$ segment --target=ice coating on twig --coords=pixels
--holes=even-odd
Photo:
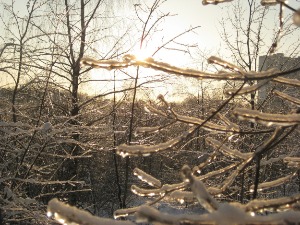
[[[217,115],[225,124],[229,126],[230,129],[237,131],[241,130],[240,129],[238,125],[230,121],[230,120],[220,113],[217,113]]]
[[[242,159],[244,160],[249,158],[252,154],[253,153],[241,153],[240,151],[233,149],[231,149],[226,146],[222,143],[210,137],[208,137],[207,139],[206,137],[206,142],[225,155],[230,156],[232,158],[237,158]]]
[[[137,133],[153,133],[157,132],[162,128],[158,126],[155,127],[137,127],[135,131]]]
[[[240,132],[239,127],[232,124],[231,122],[229,126],[224,126],[220,125],[207,121],[194,117],[184,116],[172,111],[172,115],[168,114],[165,113],[160,110],[157,109],[150,105],[147,105],[147,108],[152,112],[162,116],[167,117],[167,118],[172,117],[177,121],[183,122],[189,124],[200,125],[201,127],[202,128],[209,131],[224,132],[231,132],[236,133]]]
[[[238,118],[242,120],[246,120],[252,122],[260,123],[267,126],[275,125],[276,126],[289,126],[296,125],[300,123],[300,114],[293,113],[285,115],[281,114],[277,114],[263,113],[255,110],[251,110],[247,109],[238,108],[233,110],[233,114],[237,116],[238,116]]]
[[[118,221],[111,219],[97,217],[92,215],[88,212],[68,205],[62,202],[61,202],[57,199],[53,199],[48,203],[47,214],[49,216],[53,216],[56,221],[64,225],[73,224],[99,225],[133,225],[135,224],[129,221]]]
[[[135,185],[132,185],[131,187],[131,191],[135,194],[136,194],[140,196],[146,196],[151,197],[159,195],[161,195],[161,193],[159,189],[149,189],[141,188]]]
[[[243,73],[243,69],[235,65],[224,60],[220,58],[215,56],[212,56],[207,59],[207,60],[209,64],[216,64],[221,66],[227,69],[241,73]]]
[[[298,106],[300,106],[300,99],[297,98],[284,93],[277,90],[273,91],[273,93],[279,97],[292,103]]]
[[[125,68],[131,66],[141,66],[146,68],[150,68],[172,74],[179,75],[201,79],[229,80],[252,80],[267,79],[272,78],[278,76],[276,72],[279,70],[275,69],[270,69],[266,71],[258,72],[251,71],[247,72],[230,72],[212,73],[204,72],[199,70],[184,68],[177,67],[166,63],[157,61],[152,58],[143,59],[143,60],[138,59],[133,55],[125,55],[123,59],[119,61],[115,60],[96,60],[87,58],[83,58],[81,61],[82,65],[86,65],[91,66],[95,68],[112,69],[118,69]]]
[[[297,173],[293,173],[284,177],[282,177],[272,181],[262,183],[258,185],[258,190],[262,190],[275,187],[283,184],[291,180]],[[254,189],[254,185],[251,185],[250,188],[250,192]]]
[[[261,0],[261,5],[264,6],[271,6],[279,4],[280,3],[276,0]]]
[[[148,156],[152,153],[158,152],[169,149],[173,147],[179,143],[185,140],[187,136],[193,133],[197,128],[198,127],[194,126],[187,131],[183,133],[183,134],[172,139],[166,142],[155,145],[150,146],[146,145],[132,145],[122,144],[118,146],[116,152],[120,155],[124,157],[131,155],[132,156],[139,156],[143,155],[144,156]]]
[[[269,83],[270,80],[268,79],[260,82],[259,82],[255,85],[248,86],[243,88],[237,93],[236,94],[237,90],[238,89],[229,89],[225,90],[225,94],[230,95],[234,94],[239,95],[248,94],[256,91],[265,85]]]
[[[182,169],[183,178],[187,181],[188,181],[192,191],[194,195],[197,199],[200,204],[209,212],[212,212],[218,209],[218,204],[217,202],[209,193],[201,180],[197,179],[194,175],[193,176],[191,170],[186,164]]]
[[[138,178],[144,182],[145,182],[151,186],[159,188],[162,186],[161,182],[157,179],[150,175],[138,168],[136,168],[133,170],[133,174],[138,177]]]
[[[170,197],[181,203],[181,204],[186,203],[191,203],[195,202],[196,198],[194,196],[193,192],[186,191],[182,191],[178,190],[173,192],[170,194]]]
[[[248,213],[243,210],[238,204],[228,204],[220,204],[219,210],[210,213],[199,215],[188,215],[184,214],[180,215],[174,215],[160,212],[152,207],[146,206],[141,207],[137,212],[138,222],[149,222],[155,224],[175,225],[180,224],[196,225],[207,224],[213,225],[217,224],[224,225],[231,225],[235,224],[244,225],[250,224],[255,225],[261,225],[263,224],[268,225],[279,225],[298,224],[300,217],[299,212],[284,212],[267,216],[262,216],[258,215],[253,217]]]
[[[257,212],[263,209],[276,209],[280,208],[282,209],[291,208],[293,204],[298,203],[296,202],[300,201],[300,194],[296,194],[288,197],[284,197],[273,199],[262,199],[264,200],[259,199],[253,200],[246,204],[244,207],[247,212],[253,211],[257,211]],[[300,218],[300,214],[298,211],[297,213]]]
[[[202,3],[204,5],[206,5],[211,4],[216,5],[220,3],[224,3],[234,1],[232,0],[203,0]]]
[[[284,162],[288,164],[288,166],[293,167],[298,167],[299,169],[300,165],[300,157],[285,157],[284,160]]]
[[[277,77],[271,80],[274,81],[278,83],[286,84],[287,85],[296,87],[300,87],[300,81],[296,79],[292,79],[284,77]]]

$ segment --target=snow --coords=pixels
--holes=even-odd
[[[59,223],[67,225],[68,224],[74,225],[78,224],[93,225],[133,225],[135,224],[129,221],[119,221],[111,219],[102,218],[94,216],[87,212],[68,205],[59,201],[58,199],[53,199],[49,202],[48,206],[48,210],[47,215],[49,216],[53,216]]]

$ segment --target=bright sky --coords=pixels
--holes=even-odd
[[[196,32],[198,34],[189,34],[184,36],[179,40],[183,43],[190,44],[197,44],[200,50],[216,56],[224,57],[230,61],[230,57],[224,49],[224,43],[222,47],[219,31],[221,30],[220,23],[221,18],[226,17],[226,13],[233,3],[225,3],[217,5],[202,5],[202,0],[167,0],[162,6],[161,11],[173,14],[177,14],[177,16],[167,18],[160,26],[161,30],[157,36],[157,33],[146,49],[151,53],[164,42],[193,26],[200,26]],[[166,51],[156,55],[155,58],[180,66],[198,67],[201,70],[201,59],[197,59],[198,55],[193,55],[193,56],[198,64],[194,64],[191,61],[191,56],[187,54],[182,54],[172,51]],[[279,6],[269,7],[274,10],[276,14],[271,14],[268,18],[268,22],[271,26],[278,21]],[[26,0],[19,0],[15,5],[18,11],[26,10]],[[295,8],[299,8],[300,2],[296,0],[290,0],[288,4]],[[93,78],[97,79],[97,78],[101,72],[103,78],[103,71],[93,70]],[[175,89],[170,87],[167,89],[155,89],[159,92],[162,92],[162,94],[169,93],[171,89]],[[293,38],[287,40],[292,42],[296,39],[299,39],[299,31]],[[112,86],[110,81],[105,85],[103,84],[103,90],[108,86]],[[126,14],[134,14],[133,9],[129,12],[126,11]],[[111,79],[111,73],[109,71],[107,76]],[[147,0],[150,6],[153,0]],[[247,0],[241,0],[242,3],[246,4]],[[286,9],[285,13],[291,13],[291,11]],[[273,38],[273,34],[270,34],[268,38]],[[1,0],[5,2],[9,2],[12,0]],[[255,0],[259,4],[261,0]],[[234,0],[235,3],[238,0]],[[175,93],[178,90],[174,90]]]
[[[177,16],[167,18],[161,25],[162,31],[156,33],[147,47],[144,56],[150,56],[153,51],[162,44],[162,35],[164,42],[165,41],[181,33],[191,27],[200,26],[196,32],[198,34],[189,34],[184,36],[179,40],[183,43],[190,44],[197,44],[200,50],[208,53],[207,58],[210,54],[225,58],[230,61],[231,57],[225,49],[224,43],[222,43],[219,32],[221,29],[220,22],[223,17],[226,17],[226,13],[230,10],[233,3],[225,3],[217,5],[202,5],[202,0],[169,0],[164,3],[160,9],[164,12],[169,12],[172,14],[177,14]],[[201,62],[204,59],[196,59],[197,64],[192,64],[190,55],[172,51],[165,51],[155,55],[155,58],[171,64],[184,67],[186,66],[201,69]],[[181,95],[175,85],[164,87],[156,86],[154,96],[160,94],[165,94],[174,101],[173,96]],[[278,24],[279,5],[270,7],[270,9],[275,12],[267,17],[266,25],[269,27],[273,27],[276,21]],[[182,86],[182,92],[186,93],[191,92],[195,93],[196,89],[183,80],[173,82]],[[272,32],[271,32],[265,36],[266,43],[271,44],[271,41],[266,40],[272,40],[274,36]],[[300,5],[300,3],[295,0],[289,2],[290,5],[296,8]],[[156,74],[159,72],[146,70],[147,75]],[[291,10],[285,10],[285,15],[291,14]],[[246,5],[247,1],[240,1]],[[293,38],[299,38],[299,31],[296,37]],[[260,0],[257,0],[257,4],[260,4]],[[97,71],[95,71],[95,76],[97,77]],[[151,3],[154,1],[150,0],[148,1]],[[192,57],[199,57],[196,55]]]
[[[226,17],[226,13],[237,0],[235,0],[231,3],[226,3],[215,5],[209,5],[203,6],[201,0],[187,0],[181,1],[169,0],[164,4],[164,8],[170,12],[178,14],[178,16],[174,18],[170,19],[170,25],[172,29],[177,31],[177,32],[185,27],[192,26],[201,26],[198,31],[199,37],[198,43],[200,47],[204,48],[213,49],[219,49],[221,42],[219,32],[217,32],[221,30],[220,23],[219,23],[223,17]],[[274,24],[274,22],[278,22],[279,5],[275,6],[271,6],[270,9],[274,10],[273,14],[271,13],[267,18],[267,23],[272,27]],[[298,9],[300,5],[300,0],[288,0],[288,4],[296,9]],[[289,9],[285,9],[284,13],[285,17],[293,12]],[[248,1],[242,0],[241,2],[246,6]],[[256,0],[257,4],[260,4],[260,0]],[[299,38],[299,31],[298,36]]]

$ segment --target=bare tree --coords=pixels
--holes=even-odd
[[[143,205],[132,208],[116,210],[115,217],[125,217],[136,212],[137,221],[164,224],[255,224],[297,224],[300,218],[299,212],[295,211],[299,197],[298,193],[290,196],[271,199],[256,199],[244,204],[235,202],[221,204],[215,198],[230,195],[236,191],[234,184],[236,180],[251,164],[258,156],[261,160],[268,154],[268,159],[263,161],[264,166],[276,161],[283,161],[290,166],[289,173],[259,184],[255,181],[249,190],[263,190],[282,185],[296,177],[299,166],[298,157],[284,154],[278,156],[270,154],[280,147],[297,128],[300,122],[299,107],[294,111],[283,114],[260,112],[253,109],[235,108],[229,113],[236,116],[237,120],[233,118],[228,118],[223,115],[223,110],[237,94],[251,93],[261,87],[261,83],[245,87],[246,82],[260,81],[285,82],[285,85],[299,87],[299,81],[285,78],[286,75],[299,71],[299,67],[286,71],[280,72],[275,69],[260,72],[246,71],[238,66],[216,57],[211,57],[207,60],[228,70],[217,73],[210,73],[197,70],[181,68],[150,59],[139,60],[130,55],[119,61],[110,63],[111,67],[117,67],[142,66],[155,69],[177,75],[202,79],[226,80],[241,81],[239,88],[229,91],[230,96],[210,115],[203,119],[181,115],[161,95],[159,99],[166,107],[162,109],[152,104],[146,104],[147,109],[152,113],[183,124],[192,124],[191,128],[176,137],[155,145],[131,145],[125,144],[117,146],[117,153],[123,156],[133,156],[154,154],[158,152],[169,150],[175,150],[199,128],[213,131],[210,137],[206,138],[206,142],[215,149],[205,162],[191,169],[187,166],[183,166],[181,170],[182,176],[182,182],[174,184],[164,184],[158,179],[137,168],[134,170],[134,174],[150,187],[146,188],[136,185],[132,185],[132,191],[141,196],[146,196],[153,199]],[[105,221],[65,205],[54,198],[49,204],[49,213],[54,213],[54,218],[63,219],[65,223],[74,222],[92,221],[96,224],[110,223],[133,224],[132,222],[114,221]],[[152,207],[163,199],[192,202],[196,201],[208,212],[201,215],[171,215],[160,212]],[[241,134],[245,135],[250,134],[261,142],[241,151],[228,147],[233,139]],[[84,64],[100,68],[107,68],[106,62],[86,59],[82,59]],[[144,127],[138,129],[138,132],[158,132],[164,127]],[[280,212],[265,216],[257,214],[262,210],[289,210],[289,212]],[[279,95],[286,102],[300,101],[287,95]],[[214,170],[205,173],[201,173],[212,164],[219,166]],[[269,1],[268,4],[281,4],[281,1]],[[205,3],[218,3],[224,1],[205,1]],[[217,159],[222,159],[223,163],[219,164]],[[256,126],[248,127],[253,122]]]

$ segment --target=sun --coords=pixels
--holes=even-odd
[[[147,48],[143,48],[141,49],[139,48],[135,50],[131,53],[137,58],[135,59],[140,60],[142,61],[148,58],[152,57],[153,52],[152,54],[150,53],[154,51],[150,51],[153,49]]]

